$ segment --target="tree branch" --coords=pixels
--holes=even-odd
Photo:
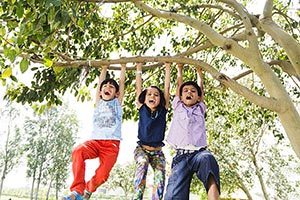
[[[158,66],[166,62],[179,63],[183,63],[197,67],[201,67],[205,71],[212,75],[213,78],[217,80],[222,84],[231,89],[238,94],[246,98],[253,103],[260,106],[271,110],[276,112],[280,112],[281,110],[283,102],[277,100],[273,98],[264,97],[256,94],[247,88],[241,85],[234,80],[223,74],[219,72],[209,64],[203,61],[194,59],[177,56],[170,56],[144,57],[139,56],[137,57],[130,57],[115,59],[105,59],[81,61],[63,62],[54,62],[52,67],[63,67],[67,68],[76,67],[99,67],[99,68],[103,65],[109,65],[111,70],[120,70],[120,66],[114,66],[118,64],[128,63],[132,63],[132,66],[128,65],[127,70],[136,70],[134,63],[143,62],[153,63],[155,64],[144,66],[143,69],[146,70]]]
[[[236,80],[240,80],[239,79],[244,77],[248,75],[249,74],[253,73],[253,70],[248,70],[242,73],[237,76],[233,77],[232,79],[236,81]]]
[[[251,43],[252,51],[243,47],[236,41],[232,39],[224,37],[223,35],[217,32],[205,23],[203,23],[198,20],[185,15],[183,15],[171,12],[154,9],[140,1],[134,1],[134,4],[139,8],[154,15],[154,16],[167,19],[172,20],[183,23],[194,28],[205,35],[210,41],[213,45],[218,46],[222,48],[229,53],[236,57],[240,59],[247,64],[252,67],[259,64],[252,62],[258,59],[262,61],[259,50],[257,44],[257,39],[255,34],[252,29],[246,32],[247,39],[251,38]],[[252,27],[250,19],[247,26]],[[252,57],[251,61],[249,61],[248,57]]]
[[[254,55],[251,56],[258,56],[260,55],[259,51],[257,38],[255,33],[252,28],[252,23],[249,17],[250,16],[249,14],[237,1],[233,0],[218,0],[229,5],[233,7],[239,14],[240,15],[244,25],[245,25],[246,30],[245,31],[247,38],[249,42],[249,47]]]
[[[137,1],[133,3],[139,8],[150,13],[155,16],[180,22],[190,26],[198,30],[204,34],[209,37],[213,44],[217,44],[218,46],[222,46],[225,40],[225,38],[220,34],[214,31],[211,27],[206,24],[199,21],[188,16],[183,15],[171,12],[154,9],[152,8],[140,1]]]
[[[270,65],[278,65],[282,70],[283,71],[290,75],[291,76],[295,76],[299,81],[300,79],[300,77],[296,72],[294,68],[290,62],[289,61],[281,60],[273,60],[268,63]]]
[[[273,0],[266,0],[263,11],[263,18],[271,18],[272,16],[273,4]]]
[[[264,16],[259,21],[261,26],[263,30],[264,31],[270,35],[286,52],[291,62],[294,69],[298,76],[300,76],[300,46],[298,42],[290,35],[284,30],[280,27],[272,20],[272,16],[270,15],[270,11],[273,7],[273,1],[269,0],[267,0],[265,6],[264,12]]]

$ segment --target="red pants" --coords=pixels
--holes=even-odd
[[[110,172],[117,160],[118,152],[119,154],[119,149],[120,141],[116,140],[90,140],[79,145],[73,150],[72,155],[72,168],[74,180],[70,188],[71,191],[75,191],[82,195],[85,189],[90,192],[95,192],[97,188],[107,180]],[[100,165],[96,170],[94,176],[86,184],[85,179],[85,159],[93,159],[95,158],[99,158]]]

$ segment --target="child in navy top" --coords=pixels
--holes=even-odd
[[[162,151],[163,141],[165,136],[166,124],[166,117],[169,99],[170,77],[170,63],[165,63],[165,78],[164,93],[156,86],[150,86],[142,92],[142,79],[141,75],[142,71],[142,63],[137,63],[136,80],[136,92],[137,104],[139,111],[138,136],[138,144],[134,152],[134,156],[137,166],[136,173],[136,177],[134,185],[134,193],[133,200],[142,200],[146,184],[146,180],[149,164],[150,164],[154,171],[154,178],[152,198],[154,200],[159,200],[163,198],[165,182],[165,157]]]

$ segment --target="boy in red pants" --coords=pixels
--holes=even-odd
[[[119,147],[121,138],[122,110],[121,106],[124,93],[125,72],[126,66],[124,63],[121,67],[120,81],[119,84],[113,79],[105,79],[107,72],[108,66],[103,66],[99,77],[99,81],[96,93],[96,105],[93,117],[93,130],[91,139],[75,147],[72,153],[72,170],[74,178],[73,182],[70,188],[71,193],[67,196],[62,197],[62,200],[88,200],[100,185],[107,181],[110,172],[116,162],[119,151]],[[85,182],[85,159],[99,158],[100,165],[96,170],[94,176],[89,181]]]

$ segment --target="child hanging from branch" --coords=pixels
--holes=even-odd
[[[165,63],[165,76],[164,93],[158,86],[150,86],[142,91],[142,63],[137,63],[136,80],[136,99],[139,113],[138,132],[138,144],[134,152],[134,156],[137,166],[135,178],[133,200],[142,200],[146,184],[146,180],[149,164],[153,168],[154,174],[152,199],[159,200],[163,199],[163,196],[165,184],[165,169],[166,163],[164,154],[161,148],[165,145],[163,142],[165,136],[166,124],[166,117],[170,95],[170,63]]]
[[[119,84],[113,79],[105,79],[106,77],[108,66],[102,66],[102,68],[96,92],[95,108],[93,118],[93,131],[90,140],[86,141],[75,148],[72,153],[72,170],[74,178],[73,182],[70,188],[70,195],[63,197],[62,200],[88,200],[98,187],[107,181],[110,171],[116,162],[119,151],[120,141],[122,139],[121,134],[122,114],[123,114],[121,105],[122,105],[125,87],[125,73],[126,65],[122,63]],[[99,167],[96,169],[95,174],[89,181],[85,182],[85,160],[90,159],[94,159],[99,158]]]
[[[183,64],[178,64],[177,79],[177,85],[176,96],[172,102],[172,106],[174,110],[173,118],[167,138],[167,142],[176,149],[176,155],[173,157],[171,174],[169,178],[165,196],[165,200],[189,200],[190,184],[194,173],[196,173],[197,177],[202,181],[207,191],[209,200],[215,200],[219,199],[220,189],[219,167],[217,162],[213,155],[207,150],[206,131],[204,117],[206,107],[204,103],[203,82],[201,68],[197,67],[197,73],[199,80],[199,85],[193,81],[188,81],[184,83],[182,76]]]

